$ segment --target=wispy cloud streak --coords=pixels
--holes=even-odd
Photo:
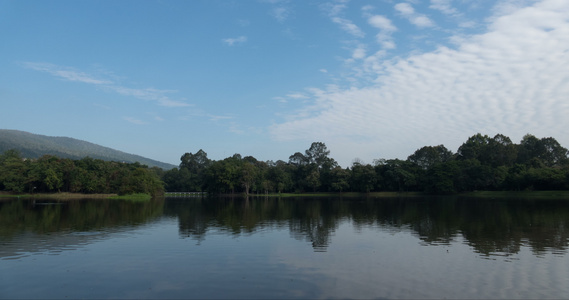
[[[139,89],[122,86],[117,84],[111,80],[98,78],[97,77],[69,67],[64,67],[49,63],[33,62],[23,62],[22,66],[29,69],[47,73],[60,79],[94,85],[117,93],[121,95],[134,97],[143,100],[156,101],[160,106],[171,107],[180,107],[189,106],[189,104],[171,99],[165,94],[178,92],[174,90],[161,90],[150,88]]]
[[[434,26],[434,22],[429,19],[429,18],[422,14],[416,13],[413,7],[408,3],[399,3],[394,6],[395,10],[397,10],[401,15],[407,19],[413,24],[420,28],[430,27]]]
[[[66,80],[98,85],[105,85],[112,84],[112,82],[107,80],[99,79],[85,73],[75,70],[71,68],[59,66],[52,64],[48,63],[28,62],[23,62],[22,65],[26,68],[34,70],[48,73],[56,77]]]
[[[392,49],[396,47],[392,37],[390,35],[398,29],[392,24],[391,20],[386,17],[382,15],[375,15],[368,18],[368,22],[370,25],[380,30],[380,31],[376,36],[378,42],[383,48],[388,49]]]
[[[246,42],[247,41],[247,37],[245,36],[240,36],[236,38],[227,38],[222,40],[224,43],[230,46],[233,46],[238,44],[242,44]]]

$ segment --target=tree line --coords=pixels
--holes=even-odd
[[[288,161],[260,161],[251,156],[242,157],[239,153],[218,161],[209,159],[206,152],[186,153],[181,157],[179,167],[166,171],[155,167],[149,168],[139,163],[123,163],[90,158],[75,160],[48,155],[35,159],[24,159],[16,150],[9,150],[0,155],[0,191],[23,192],[29,193],[38,192],[109,193],[125,194],[136,193],[156,194],[165,191],[201,191],[220,194],[251,193],[345,192],[410,191],[443,194],[480,190],[569,190],[569,152],[552,137],[538,139],[530,134],[525,135],[518,145],[500,133],[493,137],[476,134],[463,143],[455,154],[442,145],[421,147],[405,160],[397,159],[375,159],[371,165],[356,161],[349,167],[343,169],[333,158],[329,157],[330,152],[323,142],[315,142],[303,153],[297,152],[290,156]]]
[[[446,194],[478,190],[569,190],[569,152],[552,137],[538,138],[530,134],[525,135],[519,144],[515,144],[506,136],[499,134],[493,137],[480,134],[476,134],[463,143],[454,154],[443,145],[423,147],[417,150],[405,160],[397,159],[376,159],[371,165],[356,161],[349,167],[342,169],[334,159],[329,157],[330,152],[323,142],[315,142],[303,153],[297,152],[290,156],[288,161],[260,161],[251,156],[242,157],[239,153],[218,161],[208,159],[206,151],[200,150],[196,154],[186,153],[182,156],[179,167],[162,173],[161,177],[167,191],[202,191],[231,194],[236,193],[331,192],[361,192],[392,191],[404,192],[413,191],[437,194]]]
[[[151,169],[139,163],[123,163],[86,157],[79,160],[75,160],[48,155],[43,156],[37,159],[23,159],[17,150],[9,150],[0,155],[0,191],[5,191],[21,193],[34,193],[39,192],[43,193],[60,192],[83,193],[89,194],[98,193],[111,193],[122,194],[144,193],[153,195],[162,193],[164,186],[155,167]]]

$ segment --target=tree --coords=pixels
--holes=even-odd
[[[204,183],[204,171],[208,168],[211,163],[211,160],[207,158],[207,153],[201,149],[195,154],[190,153],[186,153],[181,157],[180,170],[185,169],[189,171],[189,174],[186,176],[187,184],[182,184],[186,190],[184,191],[202,191]]]
[[[459,168],[456,161],[450,161],[445,163],[441,163],[434,166],[427,171],[427,183],[424,191],[431,193],[436,194],[448,194],[455,193],[457,189],[454,182],[459,172]]]
[[[349,189],[350,171],[349,171],[338,166],[331,170],[331,186],[334,191],[342,192],[347,190]]]
[[[321,142],[313,142],[310,148],[305,151],[305,157],[309,164],[315,164],[319,167],[323,167],[321,166],[328,162],[329,162],[330,158],[328,156],[330,153],[325,144]]]
[[[269,168],[267,172],[267,179],[274,183],[277,191],[279,193],[292,190],[294,184],[293,183],[292,178],[294,171],[295,166],[288,164],[280,160],[275,163],[274,167]]]
[[[377,182],[377,175],[374,169],[371,165],[363,165],[358,163],[354,163],[352,167],[350,185],[353,191],[362,192],[368,193],[373,190]]]
[[[476,159],[482,162],[486,160],[485,156],[486,156],[488,148],[487,146],[490,142],[490,138],[486,135],[482,135],[479,133],[470,138],[458,148],[457,157],[462,160]]]
[[[245,194],[249,196],[249,191],[256,178],[257,172],[257,170],[254,164],[250,162],[244,162],[241,166],[241,175],[240,179],[242,184],[245,189]]]
[[[29,169],[29,164],[21,158],[20,153],[16,150],[9,150],[4,152],[4,154],[0,155],[0,186],[3,190],[17,192],[24,192],[26,189],[27,174]]]
[[[557,140],[552,137],[547,137],[540,140],[541,147],[543,148],[540,158],[544,161],[545,165],[549,167],[559,167],[568,165],[569,161],[568,157],[569,151],[565,148],[560,145]]]
[[[296,152],[296,153],[290,156],[289,159],[289,163],[296,166],[302,166],[308,164],[308,158],[301,153],[300,152]]]
[[[539,139],[530,134],[526,134],[522,139],[518,148],[519,150],[518,163],[522,163],[528,165],[547,167],[560,167],[569,164],[568,154],[569,155],[568,150],[560,145],[555,139],[551,137]]]
[[[320,179],[320,174],[317,168],[312,168],[311,172],[310,170],[309,172],[305,179],[306,184],[313,189],[313,192],[316,192],[318,188],[321,184]]]
[[[376,173],[380,175],[382,179],[381,183],[383,189],[394,191],[407,191],[418,190],[416,172],[417,166],[410,162],[397,159],[392,159],[390,160],[386,160],[376,166]]]
[[[501,134],[497,134],[491,139],[489,141],[487,148],[487,158],[491,166],[496,167],[502,166],[511,167],[514,163],[517,157],[517,149],[516,147],[509,138]]]
[[[417,165],[423,169],[426,170],[437,164],[443,163],[449,161],[453,156],[452,152],[442,145],[436,146],[426,146],[421,148],[417,150],[411,155],[407,159],[407,160]]]
[[[230,191],[232,194],[235,193],[235,189],[239,184],[240,174],[241,156],[237,154],[220,161],[215,161],[205,170],[205,179],[207,191],[220,193],[218,192]]]

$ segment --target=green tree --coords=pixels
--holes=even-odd
[[[424,191],[434,194],[451,194],[457,192],[455,181],[460,171],[459,167],[458,162],[454,161],[449,161],[444,163],[440,163],[435,165],[427,171],[427,183]]]
[[[443,163],[448,161],[453,158],[453,153],[446,148],[442,144],[437,146],[426,146],[419,149],[407,158],[407,160],[417,165],[423,169],[426,170],[437,164]]]
[[[486,135],[485,136],[479,133],[471,137],[458,148],[457,155],[458,159],[462,160],[475,159],[481,162],[486,162],[488,153],[488,146],[490,142],[490,138]]]
[[[184,176],[182,177],[185,182],[177,184],[179,189],[185,189],[182,191],[202,191],[204,187],[205,170],[210,166],[211,160],[207,158],[207,153],[201,149],[195,154],[186,153],[180,158],[181,162],[179,166],[180,170],[186,170],[189,172],[183,172],[179,174]]]
[[[308,187],[312,188],[312,192],[316,192],[318,188],[321,184],[320,179],[320,173],[317,168],[312,168],[309,172],[305,179],[305,181]]]
[[[381,188],[390,191],[413,191],[418,190],[418,183],[416,174],[418,166],[410,162],[397,159],[392,159],[390,160],[381,160],[376,163],[376,172],[381,178]]]
[[[494,167],[498,167],[502,166],[511,167],[517,159],[517,152],[518,150],[515,144],[507,137],[501,134],[497,134],[491,139],[489,141],[487,148],[488,153],[487,156],[490,164]]]
[[[255,181],[258,171],[253,163],[249,162],[243,162],[245,163],[241,164],[240,177],[241,183],[245,190],[245,194],[248,195],[251,187]]]
[[[342,192],[348,190],[350,186],[349,184],[350,176],[350,171],[349,171],[338,166],[331,170],[331,186],[334,191]]]
[[[371,165],[363,165],[357,162],[352,165],[350,182],[350,186],[353,191],[362,192],[368,193],[373,190],[377,183],[377,175],[374,169]]]
[[[330,159],[331,160],[328,156],[330,153],[325,144],[321,142],[313,142],[310,147],[310,148],[305,151],[305,157],[309,164],[315,164],[319,167],[322,167],[325,163],[329,163]]]
[[[24,161],[17,150],[9,150],[4,152],[4,154],[0,155],[0,186],[3,190],[17,192],[24,192],[26,189],[27,178],[27,174],[29,170],[29,165],[27,161]]]

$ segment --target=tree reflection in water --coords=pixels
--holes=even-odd
[[[518,254],[522,245],[529,246],[536,256],[547,252],[566,253],[569,240],[569,201],[561,200],[487,199],[475,199],[456,197],[373,198],[234,198],[169,199],[165,202],[164,213],[179,218],[180,236],[194,239],[199,242],[203,241],[211,230],[220,230],[236,235],[264,230],[289,228],[292,238],[306,241],[312,245],[315,251],[326,251],[333,243],[333,235],[342,222],[351,222],[355,228],[378,228],[397,231],[409,231],[416,235],[424,245],[447,245],[460,239],[482,256]]]
[[[213,231],[220,231],[232,235],[252,234],[259,231],[276,229],[289,231],[292,238],[307,241],[315,251],[324,251],[333,246],[335,232],[343,223],[348,222],[357,230],[368,228],[398,232],[403,231],[414,233],[423,245],[447,245],[458,242],[466,243],[476,252],[483,256],[516,254],[523,247],[529,247],[536,256],[548,253],[566,254],[569,241],[569,200],[477,199],[454,197],[370,198],[234,198],[172,198],[140,203],[108,200],[74,201],[61,203],[17,200],[0,202],[0,240],[7,241],[25,232],[44,235],[61,232],[120,231],[156,220],[164,216],[176,218],[179,223],[179,233],[181,237],[195,239],[199,245]]]

